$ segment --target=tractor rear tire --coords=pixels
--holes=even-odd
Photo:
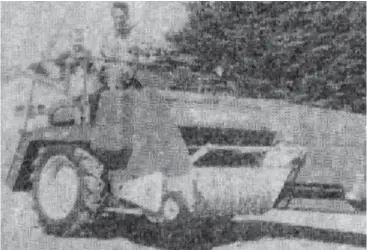
[[[45,233],[60,236],[67,236],[80,228],[81,225],[92,222],[102,202],[102,195],[105,191],[106,186],[101,177],[104,171],[103,165],[85,150],[72,145],[54,145],[41,149],[38,157],[33,163],[35,168],[32,180],[33,188],[33,198],[34,204],[33,208],[38,215],[40,226],[44,229]],[[65,188],[58,186],[53,191],[50,183],[54,185],[58,183],[64,184]],[[70,174],[59,180],[58,180],[62,172]]]

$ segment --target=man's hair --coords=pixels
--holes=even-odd
[[[126,15],[130,14],[129,13],[129,7],[127,3],[125,2],[113,2],[112,8],[116,8],[120,9],[125,12]]]

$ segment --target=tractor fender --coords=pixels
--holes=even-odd
[[[91,142],[87,141],[89,129],[86,127],[76,126],[71,127],[50,127],[37,129],[30,132],[24,131],[20,131],[20,139],[7,175],[6,184],[14,191],[29,191],[31,188],[31,184],[30,177],[33,171],[33,162],[41,152],[40,149],[50,145],[63,145],[68,144],[77,145],[82,148],[89,148]]]

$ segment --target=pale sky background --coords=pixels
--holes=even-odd
[[[58,41],[53,50],[51,57],[55,57],[59,53],[69,47],[73,40],[72,29],[78,27],[87,27],[86,38],[86,46],[92,49],[99,44],[101,34],[107,27],[113,25],[109,15],[110,11],[111,2],[1,2],[1,64],[2,74],[6,74],[10,70],[15,67],[19,67],[25,69],[30,63],[41,59],[41,55],[50,39],[56,37]],[[182,28],[187,21],[188,15],[182,3],[178,2],[128,2],[131,8],[131,15],[132,23],[138,22],[136,28],[137,40],[145,40],[151,42],[153,46],[165,46],[168,44],[164,40],[163,34],[170,30],[178,30]]]

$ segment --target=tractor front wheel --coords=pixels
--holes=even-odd
[[[101,178],[103,170],[103,166],[92,156],[82,149],[73,146],[65,145],[56,145],[54,146],[46,147],[34,162],[35,170],[33,178],[33,186],[34,208],[39,217],[39,223],[47,233],[63,236],[71,233],[81,225],[90,222],[93,218],[102,202],[102,195],[105,185]]]
[[[156,213],[145,212],[145,216],[150,223],[164,225],[168,225],[173,224],[178,225],[186,221],[189,217],[189,211],[180,193],[175,192],[171,192],[164,196],[162,200],[162,204],[160,210]]]

